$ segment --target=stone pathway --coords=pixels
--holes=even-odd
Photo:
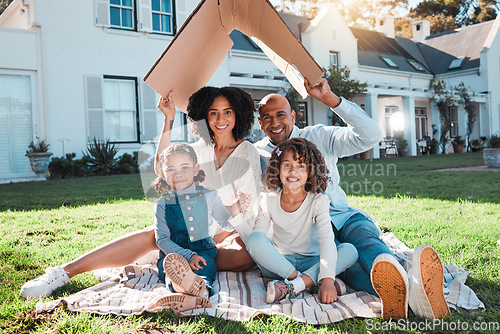
[[[485,165],[481,165],[483,166],[472,166],[466,167],[450,168],[434,170],[437,171],[479,171],[496,172],[500,172],[500,168],[489,168]]]

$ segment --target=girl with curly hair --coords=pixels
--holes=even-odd
[[[293,138],[282,142],[272,153],[265,175],[265,183],[271,192],[262,196],[261,209],[252,234],[247,239],[247,249],[265,277],[277,279],[268,283],[267,289],[266,302],[271,303],[287,298],[294,297],[305,289],[319,285],[318,295],[322,303],[333,303],[339,294],[345,292],[345,285],[334,277],[348,268],[357,261],[358,255],[353,245],[346,243],[335,245],[329,210],[330,201],[324,192],[330,179],[328,175],[329,171],[322,155],[314,144],[304,138]],[[272,224],[272,239],[266,236]]]
[[[211,307],[210,301],[206,298],[214,294],[212,284],[216,277],[216,263],[217,249],[213,239],[209,234],[209,226],[215,222],[225,230],[233,230],[228,221],[231,216],[237,216],[241,211],[245,210],[251,199],[248,195],[240,193],[238,199],[231,207],[231,214],[227,211],[216,191],[204,188],[198,184],[204,180],[205,175],[197,161],[196,154],[192,147],[182,144],[173,144],[161,153],[158,166],[161,170],[158,182],[154,183],[161,196],[155,203],[155,237],[160,253],[157,265],[160,279],[166,282],[166,275],[169,279],[169,289],[180,294],[169,295],[161,299],[161,305],[168,305],[179,311],[202,307]]]

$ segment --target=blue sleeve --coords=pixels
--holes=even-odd
[[[172,253],[176,253],[182,256],[189,261],[192,255],[197,253],[190,250],[181,247],[170,239],[171,234],[166,221],[165,204],[161,197],[155,204],[155,233],[156,243],[159,248],[166,254]]]

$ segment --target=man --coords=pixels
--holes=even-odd
[[[289,138],[298,137],[307,139],[314,143],[324,155],[326,163],[333,181],[326,190],[331,202],[330,211],[336,241],[352,243],[357,249],[359,254],[358,262],[341,275],[344,281],[354,289],[366,291],[372,294],[379,295],[382,300],[384,318],[407,318],[408,300],[412,309],[416,314],[429,318],[437,318],[449,315],[449,310],[444,298],[442,286],[443,280],[442,266],[438,256],[432,248],[427,246],[420,246],[415,251],[410,290],[406,273],[387,246],[379,237],[379,231],[370,216],[361,210],[350,207],[346,195],[339,185],[339,174],[336,164],[339,157],[350,156],[370,149],[382,138],[382,133],[377,123],[373,120],[357,105],[337,96],[332,92],[325,78],[313,87],[305,80],[305,86],[309,95],[317,99],[329,107],[347,123],[347,127],[316,125],[300,129],[295,126],[295,114],[286,98],[277,94],[271,94],[263,98],[259,106],[259,125],[268,136],[255,144],[262,156],[268,157],[278,144]]]

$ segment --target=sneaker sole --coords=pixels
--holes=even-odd
[[[381,299],[382,303],[382,310],[383,320],[388,320],[392,318],[402,319],[407,318],[408,306],[408,297],[409,293],[406,273],[398,268],[395,264],[397,261],[391,254],[381,254],[376,259],[371,272],[371,279],[373,287]]]
[[[186,290],[182,291],[190,295],[199,297],[204,293],[206,289],[206,285],[203,279],[192,271],[187,260],[182,256],[178,254],[174,253],[169,253],[166,257],[164,261],[164,269],[166,274],[171,281]]]
[[[443,280],[444,272],[442,263],[437,253],[432,247],[423,245],[424,246],[419,246],[415,249],[413,262],[418,261],[420,271],[415,274],[420,275],[419,280],[422,283],[420,289],[417,288],[417,292],[421,300],[427,303],[426,307],[421,308],[422,316],[431,319],[445,318],[450,315],[450,311],[444,296],[443,287]],[[432,309],[432,314],[427,312]]]
[[[161,298],[156,301],[156,307],[162,307],[167,306],[175,310],[179,311],[183,311],[195,309],[200,308],[208,308],[212,307],[211,302],[206,299],[201,297],[197,297],[178,293],[170,295]]]
[[[266,291],[266,303],[269,304],[273,304],[274,302],[274,298],[275,294],[274,283],[277,282],[273,280],[273,281],[268,282],[267,288]]]

